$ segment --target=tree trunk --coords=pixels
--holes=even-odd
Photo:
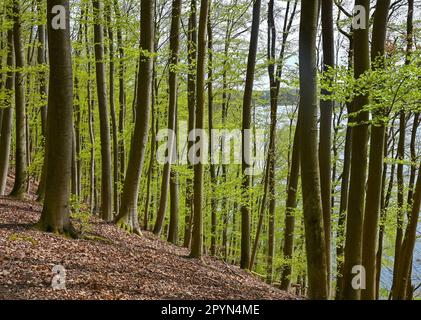
[[[384,158],[384,151],[386,128],[386,123],[382,120],[385,116],[383,110],[377,110],[373,112],[373,120],[371,128],[370,156],[365,208],[363,232],[362,261],[366,271],[366,289],[362,291],[361,296],[363,300],[376,300],[376,263],[377,241],[377,235],[381,203],[381,196]],[[390,4],[390,0],[378,0],[374,17],[372,48],[372,61],[374,69],[381,66],[382,61],[384,54],[386,35],[387,21]]]
[[[178,241],[178,236],[179,214],[179,184],[178,173],[172,168],[170,176],[170,219],[168,236],[167,240],[173,244],[177,245]]]
[[[127,171],[122,194],[119,214],[116,219],[117,223],[126,227],[131,231],[139,235],[141,234],[138,221],[137,208],[139,185],[143,167],[146,147],[148,141],[149,123],[153,74],[153,58],[151,55],[154,51],[154,15],[155,1],[149,0],[141,0],[141,48],[145,53],[140,56],[139,63],[138,83],[142,83],[143,90],[137,90],[137,96],[136,119],[134,133],[132,140]]]
[[[260,20],[261,0],[255,0],[253,7],[253,14],[251,32],[246,78],[243,101],[242,141],[242,184],[243,202],[241,206],[241,258],[240,265],[242,269],[248,269],[250,264],[250,198],[249,194],[250,190],[250,172],[251,146],[250,141],[251,137],[250,133],[251,125],[251,113],[253,89],[255,72]]]
[[[300,129],[300,143],[302,179],[303,201],[307,262],[308,275],[309,279],[309,297],[312,299],[328,299],[327,275],[326,252],[325,240],[323,224],[323,215],[321,197],[320,178],[317,145],[317,77],[316,52],[318,1],[307,1],[305,5],[301,9],[299,63],[300,67],[300,109],[299,113]]]
[[[48,41],[50,72],[47,125],[47,159],[48,164],[46,178],[46,185],[44,206],[38,226],[45,231],[75,235],[70,222],[70,206],[69,202],[70,194],[71,164],[72,153],[73,107],[73,90],[72,65],[70,35],[70,19],[69,2],[65,0],[47,0],[47,7]],[[52,9],[56,4],[65,7],[66,22],[65,29],[56,30],[52,26],[52,21],[55,15],[52,13]]]
[[[187,34],[188,42],[187,46],[188,52],[188,70],[189,70],[187,82],[187,88],[188,92],[187,96],[188,114],[188,131],[191,133],[195,126],[196,85],[196,81],[195,68],[197,56],[197,30],[196,0],[192,0],[191,3]],[[189,176],[186,180],[186,194],[185,217],[184,239],[183,246],[188,247],[190,246],[192,229],[193,207],[193,181]],[[193,142],[189,140],[188,143],[188,151],[193,147]],[[189,160],[189,171],[193,171],[193,167]]]
[[[13,112],[12,104],[13,102],[12,94],[8,94],[6,102],[8,106],[3,110],[2,123],[1,127],[0,140],[0,195],[4,195],[8,175],[9,167],[9,162],[12,130]],[[14,81],[14,63],[13,30],[8,30],[7,35],[7,64],[8,70],[6,75],[6,79],[5,88],[7,92],[12,92],[15,86]]]
[[[195,112],[196,118],[196,123],[195,130],[202,130],[204,129],[205,90],[206,57],[207,41],[207,25],[209,5],[209,0],[201,0],[198,36],[197,54],[196,89],[196,108]],[[201,259],[203,250],[203,193],[204,195],[203,185],[204,181],[203,148],[200,149],[200,162],[194,165],[194,180],[193,213],[193,225],[191,251],[190,256],[193,258]],[[197,143],[203,145],[203,140]],[[194,137],[197,139],[196,135],[196,131]]]
[[[94,37],[95,59],[98,105],[99,109],[100,123],[101,149],[101,217],[106,221],[112,221],[112,182],[110,132],[110,127],[108,109],[106,78],[104,62],[104,35],[102,23],[102,1],[98,0],[93,0],[93,9],[95,21],[94,24]]]
[[[400,258],[397,269],[395,286],[393,290],[393,298],[396,300],[403,300],[408,298],[408,282],[411,281],[409,277],[411,273],[413,253],[417,235],[417,230],[419,217],[419,213],[421,209],[421,164],[420,164],[415,192],[412,201],[413,205],[406,230],[404,239],[401,247]]]
[[[399,268],[401,249],[403,239],[405,210],[404,205],[404,166],[406,135],[406,122],[407,120],[405,110],[401,110],[400,113],[399,139],[398,146],[398,155],[397,178],[398,187],[397,202],[398,206],[397,221],[397,227],[395,244],[394,268],[392,290],[392,297],[397,297],[398,292],[394,293],[394,289],[400,280],[397,273]],[[413,0],[408,0],[407,25],[407,32],[406,36],[407,40],[406,61],[407,66],[410,62],[410,58],[413,44],[413,24],[414,4]]]
[[[291,159],[291,165],[288,182],[288,183],[285,218],[284,242],[283,253],[283,257],[286,261],[282,267],[281,282],[280,288],[287,291],[290,287],[292,272],[292,259],[294,247],[295,216],[297,207],[297,197],[300,163],[300,126],[297,122],[297,125],[294,137],[293,148]]]
[[[320,101],[320,141],[319,145],[320,171],[320,178],[322,202],[324,227],[326,251],[327,275],[328,290],[330,295],[331,254],[331,216],[332,210],[331,195],[332,191],[331,172],[331,168],[332,156],[331,158],[333,113],[334,104],[333,100],[326,100],[324,99]],[[335,66],[335,54],[333,18],[333,0],[321,0],[322,24],[323,54],[323,70],[326,71]],[[322,90],[322,95],[329,96],[332,94],[327,90]]]
[[[108,33],[108,40],[109,60],[110,58],[109,67],[109,93],[110,109],[112,129],[113,149],[112,148],[113,168],[113,206],[115,215],[118,215],[119,205],[119,194],[118,190],[119,182],[119,146],[118,131],[117,118],[115,108],[115,97],[114,93],[115,87],[114,75],[115,71],[114,40],[114,35],[112,21],[112,11],[110,3],[107,3],[105,10],[106,14],[107,27]]]
[[[167,161],[164,165],[164,170],[162,178],[160,202],[154,229],[154,233],[157,235],[161,234],[166,212],[168,199],[171,171],[171,167],[173,160],[177,157],[176,146],[176,131],[177,89],[177,70],[179,50],[179,29],[181,13],[181,0],[173,0],[172,5],[172,15],[170,36],[169,89],[168,127],[169,133],[167,147]]]
[[[217,201],[215,197],[216,188],[217,184],[217,176],[216,167],[213,161],[213,147],[214,142],[212,139],[212,130],[214,129],[213,120],[214,115],[213,94],[213,34],[212,25],[210,17],[209,17],[208,22],[208,54],[209,58],[208,65],[208,119],[209,141],[210,177],[211,181],[211,241],[210,254],[214,256],[217,254],[217,226],[218,222],[217,215]],[[209,16],[211,16],[211,14],[209,11]]]
[[[343,286],[342,299],[355,300],[360,298],[360,290],[352,287],[352,280],[355,275],[351,272],[355,266],[360,266],[362,262],[362,235],[365,193],[366,180],[367,176],[368,130],[369,113],[363,109],[368,103],[368,95],[361,95],[356,97],[353,102],[353,109],[352,121],[354,125],[352,128],[352,138],[351,165],[346,235],[343,275]],[[368,28],[354,29],[354,75],[356,80],[370,68],[369,41],[369,32]],[[363,19],[368,23],[369,19],[369,0],[356,0],[354,5],[359,6],[365,9],[365,15]]]
[[[13,0],[13,11],[14,23],[13,27],[14,45],[16,66],[17,70],[15,73],[15,108],[16,112],[15,116],[16,124],[16,139],[15,172],[15,181],[11,195],[18,198],[24,198],[27,188],[27,172],[26,127],[25,121],[26,117],[25,102],[25,88],[23,70],[25,64],[24,57],[24,50],[21,26],[22,25],[21,16],[20,0]]]
[[[123,38],[121,28],[122,19],[120,10],[118,0],[114,0],[114,9],[116,17],[117,23],[117,43],[119,55],[119,125],[118,129],[119,147],[119,162],[120,166],[119,173],[118,185],[124,181],[125,173],[125,168],[126,156],[124,136],[125,127],[126,109],[126,101],[125,78],[125,62],[124,64],[125,53],[123,45]]]

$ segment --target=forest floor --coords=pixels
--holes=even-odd
[[[87,237],[75,240],[34,230],[33,226],[39,218],[42,208],[31,196],[25,201],[20,201],[7,197],[0,197],[0,299],[160,299],[230,299],[259,300],[272,299],[283,300],[298,299],[297,297],[267,285],[249,273],[211,257],[206,257],[201,261],[189,258],[187,249],[172,245],[147,232],[141,238],[123,231],[94,217],[87,221],[75,219],[73,223],[78,228],[84,227]],[[51,285],[53,276],[52,269],[54,265],[62,265],[66,268],[65,290],[53,290]]]

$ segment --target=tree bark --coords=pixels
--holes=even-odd
[[[7,64],[8,70],[6,76],[5,89],[7,94],[7,98],[6,102],[8,106],[3,110],[2,123],[1,127],[0,140],[0,195],[4,195],[8,175],[9,167],[9,162],[11,142],[12,129],[13,115],[13,107],[12,109],[13,98],[11,93],[15,86],[14,81],[14,59],[13,30],[8,30],[7,35]]]
[[[297,197],[300,163],[300,132],[301,130],[298,122],[297,125],[294,137],[293,148],[291,159],[291,166],[289,176],[287,194],[285,217],[284,243],[283,250],[283,257],[286,261],[282,267],[281,282],[280,288],[283,290],[288,290],[291,284],[292,268],[292,260],[294,248],[294,239],[295,217],[297,206]]]
[[[247,67],[246,78],[243,101],[242,141],[242,186],[243,202],[241,206],[241,258],[240,265],[242,269],[248,269],[250,264],[250,195],[249,196],[250,188],[250,170],[251,148],[250,139],[252,98],[255,72],[257,51],[260,22],[261,0],[255,0],[253,7],[253,12],[251,32],[250,42]]]
[[[154,51],[154,15],[155,1],[151,0],[141,0],[141,26],[142,30],[140,44],[143,52],[140,57],[139,64],[138,83],[142,83],[143,90],[137,90],[137,96],[136,117],[134,133],[132,140],[127,171],[122,194],[119,214],[115,220],[117,223],[126,227],[131,231],[139,235],[141,234],[138,221],[137,208],[139,185],[143,167],[146,147],[148,141],[149,123],[153,74],[153,59],[152,55]]]
[[[197,27],[196,0],[191,1],[187,36],[188,42],[187,46],[188,52],[188,68],[189,72],[187,78],[187,88],[188,92],[187,96],[188,114],[188,129],[191,133],[195,126],[196,91],[196,81],[195,68],[197,56]],[[188,248],[190,245],[191,239],[193,212],[193,181],[189,176],[186,180],[186,194],[185,217],[184,239],[183,246]],[[188,151],[193,147],[193,142],[189,140],[188,143]],[[193,166],[188,159],[189,163],[188,167],[190,171],[193,171]]]
[[[109,113],[108,106],[105,69],[104,62],[104,33],[102,23],[103,11],[102,1],[98,0],[93,0],[94,24],[94,36],[95,62],[97,89],[98,106],[99,110],[101,145],[101,216],[104,221],[112,221],[112,183],[111,156],[110,133]]]
[[[206,57],[207,41],[207,25],[209,6],[209,0],[201,0],[198,36],[197,52],[196,91],[196,108],[195,113],[196,123],[195,130],[204,130],[205,90]],[[201,160],[198,164],[194,164],[194,184],[193,207],[193,219],[192,240],[190,257],[194,258],[201,259],[203,250],[203,196],[204,192],[203,188],[204,178],[204,166]],[[200,158],[204,159],[204,155],[201,153]],[[203,145],[204,141],[198,142]],[[203,149],[199,152],[203,153]]]
[[[113,175],[113,202],[114,214],[118,216],[119,204],[119,194],[118,190],[119,182],[119,148],[118,129],[116,112],[115,107],[115,96],[114,92],[115,88],[115,79],[114,81],[115,66],[114,35],[112,21],[112,9],[111,5],[108,1],[105,8],[107,25],[108,35],[108,42],[109,60],[110,58],[109,67],[109,97],[110,107],[112,135],[113,149],[112,147]]]
[[[70,194],[71,164],[72,153],[73,107],[73,90],[72,65],[70,35],[70,19],[69,2],[65,0],[47,0],[48,43],[50,68],[50,73],[47,122],[47,160],[48,164],[46,178],[46,186],[44,207],[38,225],[42,230],[55,233],[75,235],[70,222],[70,206],[69,202]],[[65,29],[53,29],[52,24],[53,14],[52,9],[56,4],[65,7],[66,20]]]
[[[421,165],[420,163],[416,187],[412,202],[413,204],[412,208],[401,249],[400,258],[397,269],[395,286],[393,292],[393,298],[396,300],[403,300],[408,298],[408,282],[411,282],[410,277],[412,265],[413,252],[414,250],[417,234],[417,230],[419,217],[419,213],[421,209]]]
[[[383,110],[377,110],[373,112],[373,118],[371,130],[370,155],[365,207],[363,233],[362,265],[366,268],[366,289],[362,291],[361,298],[365,300],[376,300],[376,266],[377,236],[381,203],[381,196],[384,158],[384,151],[386,128],[386,123],[382,120],[385,115]],[[373,68],[381,68],[385,45],[387,22],[390,4],[390,0],[378,0],[374,17],[372,47],[372,58]]]
[[[331,155],[332,143],[332,130],[334,101],[330,99],[328,100],[324,99],[320,101],[320,141],[319,145],[320,173],[320,178],[322,202],[326,252],[327,274],[328,289],[330,294],[331,255],[331,218],[332,210],[331,195],[332,191],[331,172],[331,167],[332,159]],[[322,0],[321,5],[323,50],[323,70],[327,71],[331,68],[335,68],[335,53],[333,19],[333,0]],[[322,90],[322,95],[329,96],[332,94],[327,90]]]
[[[13,11],[14,23],[13,28],[14,44],[16,67],[17,71],[15,73],[15,104],[16,138],[15,161],[15,181],[11,195],[18,198],[24,198],[27,188],[27,160],[26,137],[26,126],[25,89],[23,69],[25,65],[24,56],[24,50],[21,27],[22,23],[20,0],[13,0]]]
[[[218,222],[217,215],[217,201],[215,197],[216,188],[217,184],[217,176],[216,167],[213,161],[213,156],[214,156],[212,147],[214,142],[212,139],[212,131],[214,128],[213,122],[214,114],[214,106],[213,102],[214,98],[213,87],[213,34],[212,25],[210,17],[209,17],[208,22],[208,91],[208,119],[209,141],[210,177],[211,181],[211,239],[210,254],[214,256],[217,254],[217,226]],[[211,9],[209,9],[209,16],[211,15]]]
[[[346,235],[343,274],[343,287],[342,298],[348,300],[355,300],[360,298],[360,290],[352,288],[352,280],[355,275],[352,272],[353,267],[362,265],[362,234],[366,181],[367,175],[368,133],[368,127],[369,113],[363,109],[368,103],[368,95],[358,95],[353,102],[353,108],[352,121],[354,126],[352,128],[352,138],[351,165]],[[369,41],[369,32],[368,28],[361,28],[353,31],[354,43],[354,77],[357,79],[370,68]],[[368,23],[369,19],[369,0],[356,0],[354,5],[359,6],[365,9],[365,15],[363,19]]]
[[[328,299],[327,275],[326,252],[325,240],[323,224],[323,217],[317,144],[317,75],[316,52],[317,23],[318,9],[318,1],[307,1],[301,9],[299,61],[300,67],[300,103],[299,120],[301,124],[300,136],[301,168],[305,233],[305,238],[307,258],[307,265],[309,281],[309,297],[312,299]]]
[[[172,5],[172,14],[170,36],[169,80],[169,96],[168,119],[168,128],[170,135],[168,136],[167,149],[167,161],[164,165],[164,169],[162,177],[160,202],[154,229],[154,234],[158,235],[161,234],[167,208],[170,180],[172,170],[171,167],[173,160],[177,157],[176,146],[176,131],[177,103],[177,85],[178,81],[177,76],[177,70],[179,50],[179,29],[181,13],[181,0],[173,0]]]

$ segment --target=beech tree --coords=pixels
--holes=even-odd
[[[95,20],[94,28],[95,68],[96,72],[97,94],[100,117],[101,149],[101,163],[102,167],[101,172],[101,217],[107,221],[111,221],[113,217],[112,206],[112,190],[111,159],[110,127],[109,118],[108,101],[106,83],[106,78],[104,62],[104,32],[102,24],[103,14],[103,6],[101,0],[93,0],[93,9]]]
[[[15,163],[15,180],[11,195],[21,199],[25,196],[27,185],[27,168],[26,125],[25,94],[25,85],[23,73],[23,69],[25,65],[25,58],[22,38],[21,21],[21,7],[20,0],[13,0],[13,16],[14,20],[13,29],[15,60],[17,70],[15,73],[15,121],[16,125],[15,130],[16,134]]]
[[[2,122],[0,136],[0,195],[4,195],[8,175],[9,167],[9,162],[11,143],[12,128],[13,116],[13,110],[12,106],[13,100],[11,93],[14,87],[14,74],[13,70],[14,66],[13,37],[13,30],[8,30],[7,35],[7,63],[8,71],[6,75],[5,88],[8,99],[5,102],[9,105],[3,111],[2,118]],[[11,15],[8,15],[9,20]]]
[[[241,226],[241,267],[248,270],[250,262],[250,207],[249,190],[251,181],[250,180],[250,165],[251,151],[250,136],[245,133],[251,129],[251,114],[253,87],[255,71],[257,51],[260,21],[261,1],[259,0],[254,1],[250,43],[245,88],[243,103],[242,145],[243,146],[242,155],[242,169],[243,181],[242,185],[243,189],[244,203],[241,208],[242,219]]]
[[[327,299],[328,295],[326,249],[323,225],[323,215],[321,197],[319,162],[317,148],[317,84],[316,48],[318,5],[318,1],[308,1],[306,6],[302,6],[301,11],[299,50],[300,76],[300,107],[299,111],[300,131],[300,153],[303,201],[306,253],[307,251],[307,265],[309,280],[309,294],[312,299]]]
[[[152,55],[154,51],[153,45],[154,31],[154,1],[146,0],[141,0],[141,26],[142,30],[140,43],[141,53],[139,60],[139,65],[138,82],[142,84],[143,90],[137,90],[136,122],[131,146],[126,174],[119,213],[115,220],[120,225],[139,235],[141,235],[138,219],[137,209],[139,185],[144,162],[145,152],[148,139],[150,109],[151,105],[152,79],[153,59]]]
[[[333,100],[329,99],[320,101],[320,142],[319,147],[320,179],[322,199],[323,216],[326,250],[327,276],[328,288],[330,293],[331,245],[331,221],[332,205],[331,196],[332,192],[331,173],[331,168],[332,158],[331,154],[332,144],[332,134],[333,108],[334,104]],[[335,50],[334,39],[333,16],[333,1],[330,0],[326,1],[321,1],[321,14],[322,28],[323,50],[323,69],[326,70],[335,66]],[[328,96],[330,91],[325,91],[321,93]]]
[[[177,90],[177,69],[179,49],[179,28],[181,12],[181,0],[174,0],[172,4],[172,18],[170,36],[169,89],[168,130],[171,130],[173,134],[176,129]],[[167,162],[165,163],[161,187],[161,195],[158,213],[154,229],[154,233],[159,234],[161,233],[167,207],[168,197],[168,191],[170,184],[170,179],[176,179],[176,173],[170,169],[173,159],[177,157],[176,138],[175,134],[168,137],[167,154]],[[177,197],[176,190],[172,190],[174,194],[172,198]]]
[[[213,259],[221,260],[229,273],[231,265],[250,270],[256,280],[309,299],[417,299],[421,295],[417,262],[419,256],[420,156],[420,85],[421,63],[419,43],[420,10],[418,1],[384,0],[268,1],[266,9],[260,0],[125,1],[121,0],[47,1],[6,0],[0,3],[0,208],[9,214],[0,216],[0,231],[6,218],[21,223],[20,208],[42,209],[37,230],[93,240],[89,226],[98,224],[95,214],[105,221],[107,234],[117,227],[141,236],[140,224],[151,246],[167,247],[176,253],[189,252],[190,258],[203,258],[212,270]],[[144,243],[133,235],[123,240]],[[164,136],[169,128],[174,135]],[[202,263],[196,260],[189,268]]]
[[[351,269],[362,264],[362,234],[364,210],[365,192],[365,188],[367,175],[368,135],[368,123],[369,113],[364,108],[369,103],[367,94],[361,94],[356,96],[353,102],[353,112],[352,116],[353,120],[352,134],[351,163],[349,194],[346,230],[346,238],[344,258],[343,277],[343,286],[342,299],[360,299],[360,290],[353,288],[352,283],[353,274]],[[370,69],[369,40],[369,32],[368,28],[359,28],[353,31],[354,45],[354,74],[356,80]],[[356,0],[354,5],[364,9],[362,18],[367,24],[369,20],[369,1],[365,0]]]
[[[55,233],[63,233],[75,236],[75,231],[72,227],[70,220],[70,189],[73,129],[73,86],[72,61],[70,39],[70,20],[69,1],[63,0],[47,0],[47,19],[49,63],[51,67],[49,82],[48,106],[46,139],[47,163],[45,198],[43,210],[38,225],[42,230]],[[61,20],[59,27],[55,24],[57,19]]]
[[[201,0],[198,31],[197,54],[196,88],[196,103],[195,118],[196,118],[194,134],[197,143],[196,129],[204,129],[205,90],[206,57],[207,41],[207,26],[209,7],[209,0]],[[203,251],[203,208],[202,208],[204,192],[203,188],[204,176],[204,168],[203,161],[198,161],[198,163],[194,164],[194,177],[193,210],[193,218],[192,239],[190,256],[194,258],[201,259]],[[196,153],[200,151],[200,159],[204,159],[203,148],[200,150],[195,149]],[[204,144],[201,140],[200,144]]]
[[[369,172],[368,175],[365,207],[362,252],[362,262],[365,267],[366,273],[366,289],[362,291],[362,298],[367,299],[374,300],[376,295],[375,284],[376,286],[376,268],[377,234],[380,211],[381,190],[384,158],[384,151],[386,128],[385,124],[382,120],[385,115],[383,111],[373,113],[374,121],[371,127]],[[378,1],[374,17],[372,46],[371,55],[374,66],[378,65],[383,57],[385,45],[387,19],[389,11],[390,1]]]

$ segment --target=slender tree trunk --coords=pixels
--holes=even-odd
[[[114,39],[114,35],[112,21],[112,10],[111,5],[108,1],[105,9],[107,25],[108,35],[108,40],[109,60],[110,58],[109,67],[109,94],[110,110],[111,118],[113,147],[112,151],[113,165],[113,206],[115,215],[118,215],[119,205],[119,194],[118,190],[119,182],[119,148],[118,129],[116,112],[115,107],[115,79],[114,81],[115,66]]]
[[[328,289],[330,294],[331,255],[331,213],[332,209],[331,196],[332,189],[331,174],[331,167],[332,159],[331,155],[332,143],[332,135],[333,113],[334,101],[322,99],[320,103],[320,140],[319,147],[320,169],[320,177],[322,201],[326,251],[327,275]],[[334,38],[333,15],[333,0],[321,0],[322,26],[323,52],[323,70],[326,71],[335,66],[335,51]],[[332,93],[327,90],[322,90],[322,94],[329,97]]]
[[[420,114],[419,112],[414,114],[413,119],[413,123],[411,132],[410,147],[411,162],[410,177],[408,184],[408,192],[407,201],[408,207],[411,207],[413,198],[415,180],[416,176],[416,169],[417,153],[416,148],[417,150],[417,133],[421,120]]]
[[[266,280],[268,284],[272,283],[273,277],[273,262],[275,242],[275,216],[276,212],[275,183],[275,171],[276,139],[278,99],[278,95],[279,91],[278,86],[278,81],[275,77],[275,66],[274,62],[275,58],[276,38],[276,33],[274,15],[274,1],[269,1],[268,20],[268,58],[271,62],[268,67],[268,71],[270,80],[270,93],[271,99],[270,103],[271,107],[271,118],[269,144],[268,159],[267,158],[268,174],[268,186],[269,196],[268,239],[267,265],[266,269],[267,275]],[[285,18],[287,20],[287,14]],[[289,9],[289,4],[287,10]]]
[[[380,225],[378,239],[378,247],[376,255],[376,299],[379,299],[380,293],[380,286],[382,263],[383,247],[383,243],[385,231],[385,226],[387,215],[387,209],[389,205],[393,187],[394,182],[395,172],[396,165],[393,163],[390,170],[390,176],[388,185],[386,193],[386,179],[388,167],[385,161],[383,168],[382,188],[381,209]],[[394,140],[391,149],[393,158]],[[385,156],[387,153],[387,144],[385,144]],[[386,137],[385,141],[389,140]]]
[[[350,126],[347,126],[346,132],[344,152],[344,159],[342,175],[341,186],[341,196],[339,210],[339,214],[337,232],[336,238],[337,238],[336,252],[337,260],[337,269],[336,290],[335,299],[340,299],[343,287],[343,265],[345,237],[346,212],[348,205],[349,183],[350,172],[351,158],[352,134],[351,135],[352,130]]]
[[[248,269],[250,264],[250,198],[249,194],[250,190],[251,150],[251,146],[250,141],[251,137],[250,133],[251,127],[251,115],[252,99],[256,61],[260,20],[261,0],[255,0],[253,7],[253,13],[249,51],[243,104],[242,140],[242,184],[243,202],[241,206],[241,258],[240,265],[242,269]]]
[[[179,215],[179,184],[178,173],[172,168],[170,176],[170,219],[168,237],[168,241],[176,245],[177,245],[178,241],[178,237]]]
[[[122,20],[118,0],[114,0],[114,9],[116,17],[117,23],[117,43],[119,55],[119,69],[118,73],[119,77],[119,124],[118,128],[119,150],[119,166],[120,164],[119,173],[118,185],[120,186],[120,183],[124,182],[125,172],[125,168],[126,156],[124,136],[125,132],[126,106],[126,100],[125,77],[125,65],[124,61],[125,57],[125,53],[123,45],[123,37],[121,27]]]
[[[148,141],[149,123],[153,74],[153,58],[151,55],[154,51],[154,15],[155,1],[151,0],[141,0],[141,48],[145,54],[142,54],[139,60],[139,64],[138,83],[142,83],[143,90],[137,90],[137,96],[136,119],[126,176],[123,189],[119,214],[116,219],[117,223],[125,225],[131,231],[139,235],[141,234],[138,221],[137,209],[139,185],[143,167],[146,147]]]
[[[14,81],[14,59],[13,30],[8,30],[7,35],[7,64],[8,70],[6,76],[5,88],[8,95],[6,100],[7,106],[3,111],[1,130],[0,137],[0,195],[4,195],[8,175],[9,167],[9,162],[11,142],[12,128],[13,114],[13,110],[12,106],[13,100],[11,93],[15,86]]]
[[[198,35],[197,52],[196,93],[196,108],[195,113],[196,123],[194,136],[197,140],[197,130],[204,130],[205,89],[206,58],[207,40],[207,25],[209,5],[209,0],[201,0]],[[202,147],[200,151],[200,158],[198,163],[194,165],[194,180],[193,213],[193,219],[192,240],[190,257],[194,258],[201,259],[203,250],[203,220],[204,170],[203,162],[204,158],[203,141],[198,142]]]
[[[25,91],[24,76],[23,69],[25,65],[24,56],[24,50],[21,27],[22,23],[20,0],[13,0],[13,11],[14,23],[13,27],[14,45],[16,67],[17,71],[15,73],[15,106],[16,134],[15,177],[15,181],[11,195],[18,198],[23,198],[25,195],[27,187],[27,169],[26,128]]]
[[[339,300],[342,296],[343,282],[344,250],[345,240],[346,218],[346,212],[348,207],[349,193],[349,185],[351,162],[352,136],[352,129],[351,124],[353,119],[349,118],[353,111],[353,102],[348,102],[346,106],[348,115],[344,151],[344,158],[342,175],[339,214],[336,239],[337,239],[336,250],[337,269],[336,290],[335,299]],[[348,71],[353,67],[353,57],[354,39],[351,33],[348,38],[349,42],[348,59]]]
[[[167,161],[164,166],[164,170],[162,178],[160,202],[154,229],[154,233],[157,235],[161,234],[167,208],[171,171],[171,166],[177,156],[176,151],[176,132],[177,88],[178,79],[177,78],[177,70],[179,50],[179,30],[181,11],[181,0],[173,0],[172,5],[172,16],[170,36],[170,46],[169,89],[168,127],[169,133],[167,147]]]
[[[268,59],[271,63],[268,64],[268,72],[270,80],[271,110],[271,118],[269,144],[269,149],[266,162],[266,169],[264,181],[264,190],[255,239],[250,261],[250,270],[253,266],[257,252],[260,235],[263,224],[264,212],[268,195],[269,183],[272,187],[270,193],[271,202],[270,207],[272,210],[270,217],[274,216],[275,200],[275,182],[274,163],[272,160],[275,156],[275,142],[276,134],[278,101],[280,86],[284,64],[284,58],[287,41],[296,12],[298,1],[295,1],[293,7],[288,1],[287,5],[282,33],[282,41],[276,70],[275,71],[276,47],[276,30],[274,16],[274,1],[269,1],[268,20]],[[275,239],[271,239],[268,245],[272,247],[269,251],[274,251],[273,245]],[[269,257],[268,267],[271,271],[273,259]],[[271,230],[275,225],[271,222]],[[271,221],[274,222],[273,218]]]
[[[45,42],[46,38],[45,25],[41,23],[38,27],[38,46],[37,57],[39,66],[45,66],[46,62],[46,44]],[[47,94],[46,81],[46,76],[45,71],[39,71],[39,92],[42,99],[45,99]],[[41,107],[40,111],[41,115],[41,133],[43,138],[45,139],[47,108],[46,104]],[[39,14],[42,18],[42,14],[41,12],[44,8],[42,0],[38,0],[38,6]]]
[[[292,273],[292,259],[294,247],[295,216],[297,207],[297,197],[300,163],[300,136],[299,136],[301,129],[298,123],[295,131],[291,161],[291,166],[289,176],[287,194],[285,218],[284,242],[283,253],[283,257],[286,261],[282,267],[281,284],[280,288],[283,290],[288,290],[290,286]]]
[[[303,199],[304,218],[307,260],[307,265],[309,280],[309,296],[313,299],[328,299],[326,251],[323,223],[323,215],[321,198],[320,179],[317,145],[317,77],[316,50],[318,1],[307,1],[305,6],[302,6],[301,10],[299,59],[300,63],[300,109],[299,114],[300,128],[300,141]]]
[[[154,170],[156,151],[155,152],[157,140],[156,139],[158,125],[159,119],[155,119],[156,117],[156,90],[152,89],[151,114],[152,114],[151,119],[152,127],[151,129],[152,135],[150,143],[151,147],[149,165],[148,172],[146,196],[146,200],[144,210],[144,230],[148,230],[149,226],[149,222],[151,214],[150,213],[153,209],[151,205],[151,193]],[[153,83],[156,79],[155,65],[154,61],[153,74]],[[155,51],[157,50],[155,42]],[[156,122],[156,127],[154,126]]]
[[[414,250],[417,234],[417,230],[419,217],[419,213],[421,209],[421,165],[420,163],[416,187],[412,202],[413,204],[412,208],[401,249],[400,258],[397,269],[395,286],[393,290],[393,298],[396,300],[403,300],[408,298],[408,284],[411,280],[410,277],[412,265],[413,252]]]
[[[371,129],[370,157],[364,218],[363,235],[362,260],[366,273],[366,287],[361,294],[362,299],[369,300],[374,300],[376,297],[376,267],[377,235],[381,203],[381,196],[384,158],[384,151],[386,128],[386,124],[382,119],[385,117],[384,112],[376,110],[373,114],[373,120]],[[387,21],[390,4],[390,0],[378,0],[374,17],[372,48],[372,61],[374,67],[380,67],[384,54],[386,35]]]
[[[93,0],[93,8],[95,20],[94,25],[94,34],[95,62],[97,89],[97,93],[100,121],[101,151],[101,217],[106,221],[112,221],[112,182],[110,132],[110,128],[109,117],[106,82],[106,76],[104,62],[104,33],[102,23],[103,10],[102,1],[98,0]]]
[[[404,233],[404,219],[405,215],[404,200],[404,165],[406,137],[406,124],[407,118],[404,110],[400,110],[399,140],[398,145],[398,155],[397,178],[398,187],[397,202],[398,206],[397,223],[397,227],[395,243],[394,269],[393,278],[393,282],[391,291],[392,297],[397,298],[398,292],[394,293],[397,282],[401,282],[397,274],[400,262],[401,249]],[[407,27],[407,39],[406,62],[407,66],[410,62],[410,57],[412,52],[413,40],[413,24],[414,4],[413,0],[408,0]]]
[[[368,95],[360,95],[355,98],[353,104],[353,111],[356,115],[352,115],[354,125],[352,128],[352,138],[351,165],[346,235],[343,274],[343,286],[342,299],[355,300],[360,298],[360,290],[353,288],[352,281],[355,275],[351,272],[355,266],[360,266],[362,262],[362,235],[365,193],[366,180],[367,176],[368,130],[369,113],[363,109],[368,103]],[[369,41],[369,32],[368,28],[354,29],[354,75],[356,80],[370,68]],[[369,0],[356,0],[354,5],[364,7],[365,14],[363,18],[368,24],[369,18]]]
[[[90,158],[89,197],[89,201],[91,213],[96,213],[97,205],[96,197],[96,193],[95,162],[95,144],[94,121],[94,100],[92,96],[92,85],[91,76],[92,72],[91,61],[91,54],[88,35],[88,26],[86,22],[84,33],[85,31],[86,53],[88,58],[87,69],[88,74],[87,89],[88,111],[88,124],[89,130],[90,152]],[[87,16],[89,11],[86,11]]]
[[[191,133],[195,126],[196,85],[196,81],[195,68],[197,56],[197,34],[196,27],[197,23],[196,6],[196,0],[192,0],[191,3],[187,34],[188,42],[187,48],[188,50],[188,70],[189,70],[187,82],[188,98],[187,105],[188,103],[188,131]],[[189,176],[186,180],[186,194],[185,217],[184,240],[183,247],[190,247],[192,226],[193,210],[193,181]],[[188,143],[188,151],[193,147],[193,142],[189,140]],[[193,167],[189,160],[189,171],[193,171]]]
[[[213,147],[214,142],[212,138],[212,131],[214,127],[213,122],[214,113],[213,96],[213,33],[211,21],[210,17],[209,17],[208,22],[208,55],[209,59],[208,64],[208,119],[209,141],[210,178],[211,178],[211,244],[210,251],[211,255],[215,256],[217,252],[217,226],[218,222],[217,215],[217,200],[215,199],[215,195],[217,183],[217,176],[216,167],[213,161],[214,152]],[[208,16],[212,16],[211,15],[210,11]]]

